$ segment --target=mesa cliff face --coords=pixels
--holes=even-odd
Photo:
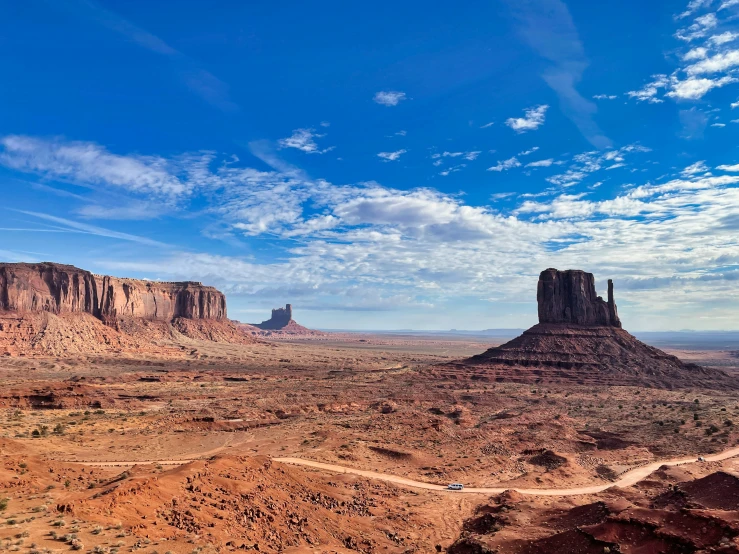
[[[608,300],[606,301],[596,294],[593,274],[578,270],[571,270],[561,271],[551,268],[541,272],[537,288],[537,296],[539,323],[570,324],[588,326],[609,326],[621,328],[621,324],[613,296],[613,285],[612,280],[608,279]]]
[[[194,282],[155,282],[96,275],[73,266],[45,262],[36,264],[16,263],[0,263],[0,310],[19,312],[50,312],[55,314],[74,313],[87,313],[106,322],[128,316],[152,320],[169,321],[179,317],[190,319],[224,319],[227,313],[225,296],[214,288]]]

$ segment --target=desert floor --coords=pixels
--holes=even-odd
[[[80,549],[100,554],[142,549],[148,553],[253,549],[290,552],[430,552],[448,547],[459,536],[463,524],[490,495],[508,489],[541,489],[527,501],[541,510],[568,509],[610,493],[592,492],[612,485],[629,472],[645,478],[665,460],[691,461],[733,449],[739,442],[739,395],[733,391],[580,386],[566,383],[511,384],[437,374],[432,365],[477,354],[496,343],[481,337],[458,338],[423,336],[340,334],[239,346],[192,340],[180,355],[41,358],[7,357],[0,359],[0,453],[0,497],[8,500],[0,518],[0,546],[15,552]],[[684,359],[739,374],[738,353],[694,346],[667,351]],[[690,480],[718,471],[739,474],[739,458],[680,465],[681,476]],[[475,495],[438,491],[451,481],[486,490]],[[347,468],[342,472],[275,461],[286,457]],[[557,489],[581,489],[592,494],[556,496]],[[394,477],[383,480],[362,475],[366,470]],[[431,485],[428,489],[404,485],[404,479]]]

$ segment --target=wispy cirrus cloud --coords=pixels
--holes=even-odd
[[[44,213],[24,210],[14,210],[20,213],[53,223],[58,225],[57,230],[64,232],[75,232],[93,235],[142,244],[143,245],[161,248],[171,248],[168,244],[145,237],[117,231],[72,220]]]
[[[174,165],[171,161],[157,156],[119,155],[110,153],[104,148],[94,143],[59,139],[44,139],[15,135],[0,137],[0,164],[13,169],[36,174],[55,179],[70,180],[76,183],[93,186],[98,185],[117,187],[134,192],[171,196],[183,195],[191,192],[191,185],[185,180],[175,174]]]
[[[77,15],[88,19],[115,32],[135,44],[167,59],[178,78],[192,91],[208,103],[224,111],[231,112],[238,111],[239,107],[230,97],[228,85],[184,54],[171,46],[158,36],[140,27],[113,11],[102,7],[93,0],[67,0],[54,5],[64,8]]]
[[[541,76],[558,97],[562,112],[571,120],[590,143],[599,148],[609,147],[611,143],[610,139],[604,135],[594,119],[597,108],[593,102],[583,97],[576,88],[589,64],[582,42],[566,4],[560,0],[508,0],[508,6],[518,22],[520,34],[532,49],[550,63]]]
[[[560,187],[567,188],[575,186],[591,175],[601,170],[612,170],[625,166],[626,157],[632,154],[649,152],[650,149],[638,144],[633,144],[616,149],[608,150],[604,152],[598,151],[590,151],[575,155],[567,169],[563,173],[552,175],[545,179],[550,183]]]
[[[550,158],[548,159],[544,159],[532,162],[526,164],[525,167],[530,168],[546,167],[550,167],[554,162],[554,159]]]

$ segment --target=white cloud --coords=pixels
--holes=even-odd
[[[598,94],[593,96],[594,99],[601,100],[612,100],[617,98],[617,95]]]
[[[693,176],[694,175],[707,172],[709,169],[705,162],[706,161],[698,161],[685,168],[680,172],[685,177]]]
[[[0,139],[0,163],[13,169],[35,173],[54,179],[67,180],[86,185],[100,185],[119,188],[138,193],[149,193],[172,196],[188,194],[192,188],[190,183],[173,174],[174,167],[172,163],[160,157],[131,155],[125,156],[110,153],[104,148],[94,143],[78,141],[48,140],[16,135],[8,135]]]
[[[543,124],[545,120],[545,115],[549,105],[540,105],[525,110],[525,116],[521,118],[510,118],[505,121],[507,126],[520,133],[526,132],[531,130],[535,130]]]
[[[695,78],[691,77],[683,81],[673,78],[671,81],[671,89],[666,96],[682,100],[697,100],[703,97],[706,93],[715,88],[719,88],[732,83],[737,82],[737,78],[730,76],[725,76],[717,79],[701,78]]]
[[[447,176],[452,173],[461,171],[461,170],[467,166],[468,165],[463,163],[453,166],[452,166],[440,172],[439,175],[443,176]]]
[[[739,166],[727,165],[735,173],[707,176],[699,172],[657,184],[649,182],[620,187],[613,180],[590,196],[547,189],[518,197],[505,191],[493,194],[488,207],[466,203],[465,197],[425,188],[398,190],[371,182],[339,185],[306,176],[303,172],[262,154],[275,170],[262,171],[198,154],[172,157],[142,156],[159,161],[161,171],[182,183],[191,194],[203,193],[197,208],[236,236],[244,234],[269,239],[278,251],[271,259],[216,256],[194,252],[149,253],[143,241],[132,258],[122,258],[119,251],[100,254],[95,267],[113,268],[117,272],[140,271],[159,279],[199,279],[219,287],[230,295],[269,302],[287,296],[303,307],[361,310],[386,309],[437,305],[439,314],[471,297],[476,302],[530,303],[538,272],[545,267],[580,267],[586,259],[590,268],[607,268],[598,278],[613,277],[622,293],[622,316],[641,321],[659,305],[668,325],[689,317],[692,309],[703,315],[715,315],[717,309],[731,311],[733,327],[738,325],[739,292],[730,269],[739,263],[736,235],[739,224]],[[589,177],[615,163],[633,163],[644,147],[633,145],[618,149],[585,152],[574,157],[566,169]],[[112,240],[149,240],[142,237],[114,236],[110,230],[28,215],[72,232],[98,233]],[[654,292],[626,289],[634,282],[644,283],[659,278]],[[93,155],[90,165],[67,176],[90,175],[98,163]],[[28,165],[21,165],[18,171],[40,173]],[[501,326],[510,319],[508,314],[492,324]]]
[[[381,91],[374,94],[373,100],[377,103],[386,106],[394,106],[398,105],[401,101],[406,100],[406,93],[398,91]]]
[[[405,149],[401,149],[393,152],[381,152],[376,155],[382,159],[386,162],[391,161],[397,161],[401,156],[408,151]]]
[[[466,160],[470,161],[474,161],[479,155],[482,151],[466,151],[468,152],[460,151],[451,152],[449,151],[445,151],[442,153],[436,153],[431,155],[431,158],[437,160],[433,165],[441,165],[442,161],[439,161],[439,158],[453,158],[462,157]]]
[[[540,147],[536,146],[528,150],[523,151],[518,154],[518,156],[526,156],[531,154],[539,150],[539,148]]]
[[[506,171],[513,168],[520,167],[521,164],[516,157],[513,157],[503,161],[499,161],[496,165],[488,168],[488,171],[494,171],[499,172]]]
[[[535,168],[540,167],[550,167],[554,162],[554,160],[550,158],[551,159],[546,159],[540,160],[526,164],[525,167],[531,167]]]
[[[724,0],[721,5],[720,4],[719,10],[727,9],[727,8],[739,5],[739,0]]]
[[[678,19],[682,19],[691,15],[700,9],[709,6],[712,2],[712,0],[691,0],[688,4],[685,11],[675,17]]]
[[[688,51],[682,58],[684,61],[688,61],[701,60],[706,58],[708,50],[704,47],[697,47]]]
[[[626,93],[629,97],[634,98],[639,101],[646,101],[652,103],[660,103],[664,101],[656,97],[660,89],[667,87],[669,83],[669,80],[667,76],[662,74],[652,75],[652,81],[639,90],[631,91]]]
[[[735,33],[730,31],[726,31],[726,32],[716,35],[711,36],[708,40],[711,44],[715,46],[719,46],[733,41],[739,38],[739,33]]]
[[[715,123],[711,124],[711,127],[716,127],[721,128],[726,126],[726,124],[722,123]]]
[[[485,129],[483,128],[488,128],[494,125],[494,122],[490,122],[481,126],[480,128]]]
[[[322,154],[333,150],[336,147],[332,146],[324,149],[319,149],[315,139],[324,137],[326,134],[317,134],[313,128],[302,128],[293,130],[292,136],[278,140],[278,145],[280,149],[289,148],[294,148],[310,154]]]
[[[693,24],[688,27],[689,28],[679,30],[675,36],[680,39],[689,42],[706,36],[711,29],[715,28],[718,24],[718,20],[715,13],[708,13],[695,19]]]
[[[712,56],[689,66],[685,69],[688,75],[698,75],[715,73],[720,72],[724,72],[739,65],[739,50],[730,50]]]
[[[739,164],[728,165],[724,164],[725,165],[720,165],[716,167],[716,169],[724,171],[733,172],[739,172]]]
[[[638,144],[631,144],[615,150],[609,150],[605,152],[595,151],[586,152],[573,156],[572,162],[570,166],[564,173],[551,176],[546,179],[550,183],[557,186],[566,188],[574,186],[581,182],[589,175],[597,172],[603,169],[615,169],[624,165],[623,163],[627,155],[635,153],[642,153],[649,152],[650,149]],[[608,166],[605,162],[609,162]]]

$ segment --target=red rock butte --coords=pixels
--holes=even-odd
[[[205,286],[198,282],[158,282],[98,275],[69,265],[45,262],[32,264],[24,263],[0,263],[0,310],[18,312],[87,313],[106,322],[128,316],[150,320],[171,321],[177,318],[222,320],[227,316],[225,295],[213,287]]]
[[[198,282],[161,282],[97,275],[70,265],[44,263],[0,263],[0,356],[97,354],[108,353],[154,354],[158,356],[178,356],[186,347],[181,338],[241,344],[254,344],[255,338],[246,334],[227,318],[226,300],[224,294],[214,288]]]
[[[443,373],[452,372],[459,377],[463,375],[475,380],[542,383],[553,382],[575,382],[581,384],[655,386],[665,388],[679,388],[695,386],[739,388],[737,380],[718,370],[684,362],[674,356],[641,342],[621,327],[614,296],[613,282],[609,279],[607,301],[596,295],[593,274],[578,270],[561,271],[551,268],[540,273],[537,289],[539,322],[515,339],[466,360],[441,366],[431,371]]]
[[[253,325],[264,330],[280,330],[288,326],[292,321],[292,308],[291,304],[286,304],[285,308],[280,308],[272,309],[271,318],[258,324]]]

